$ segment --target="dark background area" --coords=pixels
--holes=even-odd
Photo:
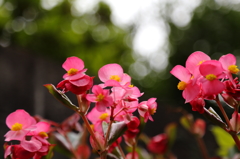
[[[2,136],[0,144],[3,145],[4,135],[8,130],[5,124],[5,119],[8,114],[18,109],[24,109],[32,115],[38,114],[45,118],[59,122],[74,112],[63,106],[51,96],[43,85],[49,83],[56,84],[62,80],[62,76],[65,72],[61,66],[65,59],[70,56],[77,56],[85,61],[85,67],[88,68],[87,74],[91,76],[97,76],[97,72],[100,67],[109,63],[120,63],[128,74],[130,65],[134,63],[132,43],[133,36],[137,26],[133,25],[127,29],[123,29],[113,24],[111,20],[111,10],[108,5],[102,2],[98,4],[96,11],[91,13],[87,13],[77,17],[71,14],[71,3],[65,0],[51,10],[44,10],[40,5],[40,1],[36,0],[32,1],[28,0],[4,0],[0,6],[0,108],[0,121],[1,125],[0,136]],[[195,119],[202,116],[195,112],[192,112],[190,104],[185,104],[180,91],[175,88],[179,80],[169,74],[169,71],[177,64],[184,65],[187,58],[193,51],[203,51],[214,59],[218,59],[222,54],[233,53],[239,60],[240,56],[240,20],[239,4],[222,6],[211,0],[206,1],[202,1],[201,5],[194,10],[191,20],[187,26],[179,27],[173,23],[168,16],[164,17],[170,29],[169,38],[169,63],[166,69],[160,72],[156,72],[152,69],[149,74],[140,80],[133,79],[133,84],[139,87],[141,91],[145,93],[141,99],[142,101],[152,97],[157,97],[158,107],[156,114],[153,117],[155,122],[148,122],[145,129],[146,135],[153,136],[163,132],[166,125],[174,121],[179,124],[176,143],[173,147],[173,153],[177,155],[179,159],[200,159],[201,156],[193,137],[180,125],[178,120],[182,116],[181,109],[193,113]],[[204,139],[211,156],[215,156],[217,147],[213,136],[208,129]],[[165,8],[170,13],[173,11],[174,7],[170,5]],[[214,107],[214,104],[208,103],[206,107]],[[145,60],[145,65],[149,68],[149,62]],[[3,156],[3,149],[0,149],[0,155]],[[143,84],[145,83],[151,83],[151,87]],[[98,78],[94,78],[95,82],[99,83]],[[206,121],[209,128],[211,123]],[[227,110],[231,113],[231,108]],[[71,100],[75,101],[74,96]]]

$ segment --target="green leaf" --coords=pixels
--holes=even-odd
[[[205,110],[203,114],[207,119],[211,121],[215,124],[219,126],[224,129],[228,128],[227,127],[227,126],[221,119],[217,113],[211,108],[209,109],[211,110],[207,110],[205,107],[204,110]]]
[[[172,148],[171,147],[173,144],[176,138],[177,128],[176,124],[175,123],[172,123],[168,124],[165,128],[165,132],[169,138],[169,141],[168,148]]]
[[[121,136],[122,136],[127,129],[127,125],[123,120],[122,122],[112,123],[111,129],[108,140],[108,145],[110,145],[114,142]],[[108,128],[108,124],[105,122],[103,122],[102,125],[105,136],[106,136],[106,135]]]
[[[224,130],[221,128],[217,126],[213,126],[211,130],[213,133],[219,146],[219,150],[217,151],[218,155],[223,157],[228,155],[229,150],[235,145],[235,143],[230,134],[229,134]]]
[[[45,84],[44,86],[49,90],[50,94],[51,94],[57,99],[64,105],[69,108],[75,111],[79,110],[78,109],[78,107],[72,103],[68,97],[63,93],[62,93],[58,90],[56,89],[54,85],[50,84]]]
[[[180,120],[180,122],[184,128],[188,130],[189,132],[191,128],[191,123],[193,119],[192,115],[185,115],[187,116],[182,116]]]

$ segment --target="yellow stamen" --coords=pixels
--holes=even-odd
[[[156,108],[152,108],[154,109],[150,109],[150,114],[152,115],[156,112]]]
[[[179,90],[183,90],[187,87],[187,83],[183,81],[180,81],[177,86]]]
[[[100,102],[101,101],[104,99],[104,95],[103,95],[100,93],[97,97],[96,101]]]
[[[66,72],[70,75],[74,75],[79,71],[77,69],[73,68],[70,69]]]
[[[41,133],[37,134],[43,138],[47,138],[48,136],[49,135],[45,132],[39,132]]]
[[[100,117],[98,117],[102,120],[104,120],[110,115],[108,113],[103,113],[103,115],[102,113]]]
[[[12,126],[11,130],[14,131],[18,131],[22,129],[22,124],[18,123],[16,123],[13,125]]]
[[[228,68],[228,69],[232,74],[236,74],[240,71],[239,70],[236,65],[230,65]]]
[[[134,87],[134,85],[130,85],[127,87],[132,87],[130,88]]]
[[[117,75],[113,75],[109,78],[112,80],[114,80],[120,82],[120,77]]]
[[[200,65],[204,62],[206,61],[204,60],[200,61],[197,65]]]
[[[210,81],[212,81],[216,79],[217,78],[216,75],[212,74],[208,74],[208,76],[207,74],[205,78]]]

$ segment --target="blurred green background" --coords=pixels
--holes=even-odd
[[[108,63],[120,63],[125,71],[132,76],[132,83],[140,88],[144,94],[141,100],[145,100],[156,96],[158,104],[158,111],[153,117],[155,121],[146,124],[146,133],[150,136],[156,135],[163,132],[166,125],[171,122],[177,122],[182,113],[181,109],[191,112],[191,106],[184,103],[181,93],[176,86],[179,81],[168,72],[177,64],[184,65],[187,58],[193,51],[203,51],[214,59],[218,59],[222,55],[232,52],[237,58],[239,67],[240,53],[240,1],[208,0],[195,0],[190,2],[178,0],[164,1],[154,1],[144,2],[154,4],[149,6],[141,6],[146,8],[143,13],[139,13],[130,23],[123,25],[118,25],[118,19],[113,17],[114,10],[107,1],[96,1],[94,7],[88,11],[82,12],[78,7],[76,1],[72,0],[0,0],[0,69],[1,73],[0,80],[0,125],[5,125],[5,118],[9,113],[18,109],[26,109],[31,115],[38,114],[46,118],[60,122],[67,116],[73,113],[53,99],[42,85],[48,83],[56,84],[61,81],[64,71],[60,66],[68,56],[77,56],[85,61],[85,67],[88,68],[87,74],[96,77],[94,82],[99,83],[97,76],[98,69]],[[195,142],[189,139],[187,132],[179,127],[178,139],[172,151],[177,154],[179,159],[193,158],[197,159],[201,157]],[[205,140],[211,156],[215,156],[217,147],[213,136],[210,132],[205,135]],[[7,126],[1,126],[1,137],[8,131]],[[127,0],[123,8],[134,10],[134,5],[129,9]],[[192,112],[195,117],[201,117],[198,113]],[[152,42],[156,48],[150,49]],[[208,103],[207,107],[215,105]],[[80,4],[85,1],[78,0]],[[145,27],[151,32],[146,32]],[[147,35],[144,42],[145,37],[139,35]],[[230,108],[225,108],[230,112]]]

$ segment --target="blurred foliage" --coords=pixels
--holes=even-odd
[[[105,64],[117,62],[118,63],[122,62],[123,66],[129,65],[132,61],[131,52],[130,48],[131,44],[130,30],[124,30],[116,26],[112,23],[110,18],[111,12],[110,7],[101,1],[92,12],[82,13],[78,11],[76,6],[75,1],[64,0],[60,2],[57,1],[39,0],[30,1],[32,0],[3,0],[1,5],[1,0],[0,1],[0,46],[6,47],[9,46],[25,48],[35,54],[42,55],[53,58],[56,60],[64,61],[66,57],[73,56],[77,56],[84,60],[87,68],[91,71],[87,73],[96,75],[99,68]],[[50,8],[52,2],[59,2],[55,7]]]

